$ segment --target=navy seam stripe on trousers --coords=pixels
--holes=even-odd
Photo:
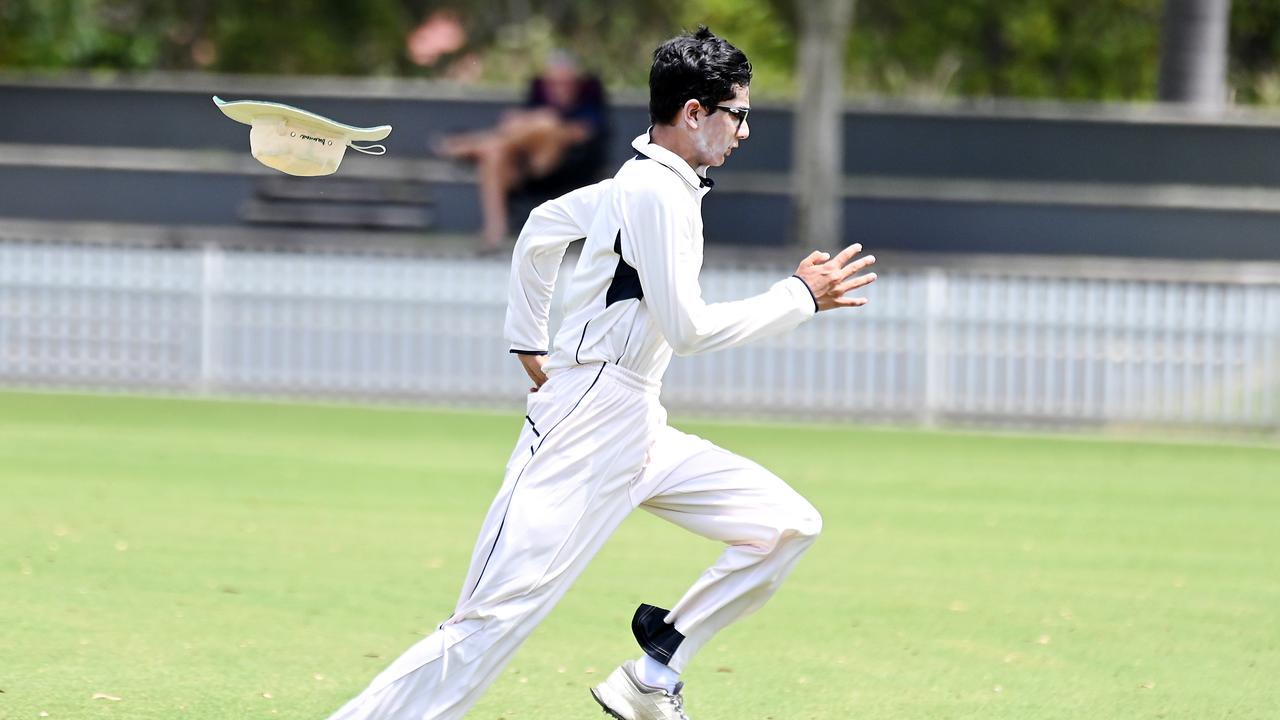
[[[565,416],[558,421],[541,439],[536,448],[531,447],[531,456],[522,468],[513,484],[510,496],[492,546],[468,599],[473,596],[478,589],[499,542],[505,525],[505,520],[519,482],[528,466],[536,455],[536,451],[548,439],[558,426],[572,414],[595,386],[603,372],[604,368],[608,363],[602,363],[600,370],[588,388]]]

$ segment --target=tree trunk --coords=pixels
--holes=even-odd
[[[799,3],[797,8],[799,24],[798,91],[794,116],[793,155],[793,241],[807,247],[837,249],[842,246],[843,129],[844,71],[845,50],[853,19],[854,0],[814,0]]]
[[[1198,111],[1215,112],[1225,105],[1229,21],[1231,0],[1165,0],[1159,86],[1159,98],[1164,101],[1184,103]]]

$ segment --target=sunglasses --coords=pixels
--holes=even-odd
[[[736,129],[740,130],[742,126],[746,121],[751,108],[737,107],[732,107],[720,105],[714,105],[714,109],[722,110],[736,117],[738,122]]]

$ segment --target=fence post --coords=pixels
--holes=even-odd
[[[920,416],[921,422],[928,427],[938,426],[940,413],[945,409],[947,392],[946,363],[949,348],[945,347],[947,332],[944,326],[946,309],[947,277],[943,270],[934,268],[927,271],[925,278],[924,359],[924,401]]]
[[[217,295],[221,288],[224,258],[222,250],[215,243],[206,243],[203,247],[201,255],[200,318],[200,363],[196,389],[200,394],[210,394],[216,386],[218,347],[218,340],[216,310]]]

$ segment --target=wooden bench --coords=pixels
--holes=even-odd
[[[420,180],[329,177],[313,178],[298,178],[286,176],[267,176],[256,179],[254,196],[240,208],[240,217],[248,224],[305,227],[356,228],[374,230],[430,230],[434,219],[432,193],[428,182]]]

